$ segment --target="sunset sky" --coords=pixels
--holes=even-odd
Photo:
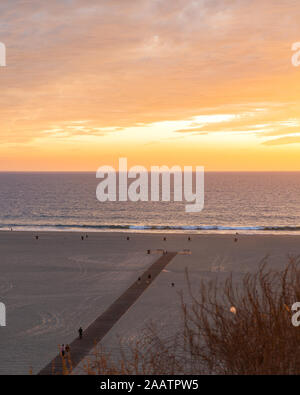
[[[207,171],[230,170],[300,170],[300,68],[292,65],[292,43],[300,41],[300,1],[296,0],[63,0],[40,1],[10,0],[0,2],[0,41],[7,47],[7,67],[0,67],[0,171],[95,171],[101,165],[117,165],[119,157],[127,157],[130,165],[203,165]]]

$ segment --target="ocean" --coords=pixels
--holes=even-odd
[[[205,172],[205,198],[204,209],[197,213],[185,213],[185,202],[99,202],[96,198],[96,188],[99,182],[95,173],[0,173],[0,230],[32,230],[37,231],[48,230],[71,231],[115,231],[168,232],[223,233],[239,232],[248,233],[300,233],[300,172],[273,173],[269,172]]]

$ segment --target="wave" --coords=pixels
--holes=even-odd
[[[237,226],[215,225],[141,225],[137,224],[135,225],[131,224],[127,225],[119,224],[101,224],[103,225],[85,224],[80,225],[78,224],[0,224],[0,230],[50,231],[120,231],[124,230],[145,231],[197,231],[199,232],[203,231],[207,232],[212,231],[219,231],[237,232],[241,231],[260,232],[272,231],[273,232],[279,231],[284,232],[300,232],[300,226],[289,226],[285,225],[281,226]]]

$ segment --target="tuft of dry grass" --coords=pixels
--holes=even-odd
[[[177,352],[180,348],[177,342],[177,338],[173,337],[169,340],[160,338],[157,333],[154,327],[149,327],[144,332],[140,339],[133,343],[133,341],[125,350],[120,343],[120,357],[116,360],[112,355],[108,353],[100,346],[95,347],[92,357],[85,360],[83,364],[83,370],[85,374],[110,375],[154,375],[165,374],[172,375],[180,373],[184,373],[183,361],[178,357]]]
[[[216,281],[209,284],[202,282],[199,295],[195,296],[190,288],[192,299],[191,305],[185,304],[182,297],[182,304],[185,329],[184,334],[185,348],[190,356],[190,363],[191,371],[196,373],[204,370],[212,374],[236,374],[241,375],[258,374],[300,374],[300,329],[292,325],[292,316],[291,307],[296,301],[300,301],[300,280],[299,259],[291,257],[287,266],[282,272],[275,272],[268,268],[265,260],[257,273],[244,275],[241,285],[236,285],[231,275],[220,288]]]

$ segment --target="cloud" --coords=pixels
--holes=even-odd
[[[83,132],[104,136],[106,128],[124,128],[141,123],[145,124],[167,120],[186,119],[199,114],[207,107],[246,105],[250,102],[287,102],[298,98],[296,84],[289,84],[286,90],[285,80],[293,77],[295,71],[290,64],[290,43],[299,40],[300,5],[298,1],[290,0],[270,4],[270,0],[198,0],[112,0],[108,1],[90,0],[53,0],[49,2],[13,0],[0,4],[1,23],[0,28],[0,40],[6,44],[8,67],[0,69],[0,116],[1,120],[0,141],[15,141],[24,142],[43,136],[43,131],[51,129],[52,124],[62,125],[67,120],[86,119],[93,120],[93,127],[68,131],[70,137]],[[225,124],[211,124],[202,131],[202,126],[192,132],[209,133],[220,130]],[[251,122],[244,125],[237,120],[230,129],[243,131],[255,124]]]
[[[298,135],[286,136],[278,138],[279,139],[274,139],[263,142],[264,145],[271,146],[283,145],[292,144],[299,144],[300,142],[300,134]]]
[[[207,115],[203,114],[186,121],[187,128],[175,130],[175,133],[195,135],[206,135],[218,133],[227,134],[237,134],[241,135],[250,134],[260,139],[265,139],[261,142],[264,144],[267,137],[283,136],[285,135],[289,136],[299,130],[300,124],[300,117],[297,118],[299,108],[292,103],[255,103],[244,106],[233,106],[226,111],[230,109],[234,112],[231,114],[222,113],[222,108],[209,109],[212,114]],[[291,118],[287,118],[286,109],[289,108],[289,115],[295,115]]]

